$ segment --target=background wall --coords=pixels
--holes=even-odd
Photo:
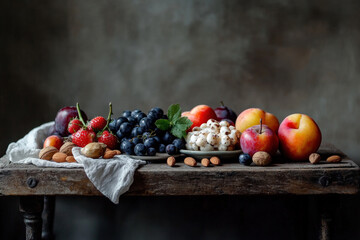
[[[172,103],[180,103],[184,111],[198,104],[207,104],[216,108],[221,100],[238,113],[249,107],[259,107],[273,113],[281,120],[288,115],[297,112],[306,113],[316,120],[323,132],[323,141],[333,143],[360,164],[359,90],[360,28],[360,1],[292,1],[288,0],[234,1],[213,0],[205,1],[126,1],[118,0],[100,1],[22,1],[0,1],[0,108],[1,124],[0,155],[4,154],[9,143],[18,139],[43,122],[52,121],[61,107],[79,102],[89,116],[106,115],[109,100],[113,103],[115,116],[119,115],[123,110],[139,108],[145,111],[156,105],[166,109]],[[153,234],[158,239],[178,238],[196,236],[203,239],[234,238],[241,231],[250,240],[253,232],[260,234],[254,226],[259,218],[254,216],[254,212],[268,223],[261,236],[273,235],[281,239],[313,238],[311,220],[306,214],[316,209],[308,199],[301,201],[292,197],[274,198],[207,198],[178,200],[170,198],[124,199],[121,206],[114,206],[105,199],[60,198],[58,202],[56,228],[60,239],[74,239],[88,230],[93,234],[86,239],[97,239],[106,234],[132,239],[147,238]],[[358,196],[344,199],[337,207],[338,218],[345,222],[338,230],[339,239],[353,239],[360,236],[357,220],[359,215]],[[16,208],[17,198],[0,198],[1,212],[9,212],[13,218],[1,217],[8,227],[1,232],[10,239],[22,239],[21,230],[15,233],[13,228],[23,229]],[[222,223],[216,231],[202,222],[210,216]],[[217,211],[213,210],[214,202],[227,203]],[[199,216],[192,212],[193,200],[197,205]],[[105,226],[113,223],[126,233]],[[173,228],[168,218],[175,222],[180,228]],[[229,216],[233,211],[240,217]],[[136,208],[136,212],[129,212],[129,208]],[[172,215],[173,206],[179,207]],[[294,213],[300,217],[291,220]],[[253,207],[240,207],[239,203]],[[82,205],[84,210],[73,206]],[[170,211],[163,211],[164,205]],[[194,219],[195,225],[189,224]]]

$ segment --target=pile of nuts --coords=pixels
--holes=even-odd
[[[203,158],[201,161],[202,166],[206,167],[210,166],[210,163],[215,166],[217,166],[221,164],[221,163],[220,159],[216,156],[214,156],[209,159],[207,158]],[[192,157],[187,157],[184,159],[184,163],[189,166],[194,167],[197,165],[197,161]],[[171,167],[173,167],[175,165],[176,161],[174,157],[172,156],[171,156],[167,158],[167,164]]]
[[[107,148],[106,144],[99,142],[93,142],[86,145],[86,146],[81,149],[81,153],[85,156],[90,158],[94,158],[94,159],[102,157],[104,159],[110,159],[114,157],[115,155],[119,155],[122,153],[118,150],[112,150],[108,148]]]
[[[55,147],[51,146],[48,146],[44,148],[40,151],[39,156],[40,159],[52,161],[60,163],[61,162],[76,162],[75,158],[73,156],[72,152],[72,148],[77,146],[73,143],[71,142],[67,142],[63,144],[59,150]]]

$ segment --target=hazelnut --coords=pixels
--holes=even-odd
[[[48,146],[44,148],[40,151],[39,156],[39,158],[45,160],[51,160],[54,154],[58,152],[58,149],[56,147],[50,146]]]
[[[271,157],[269,153],[262,151],[258,151],[260,152],[256,152],[253,156],[252,159],[255,164],[259,166],[265,166],[270,164],[271,162]]]

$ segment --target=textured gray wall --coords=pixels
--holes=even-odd
[[[78,101],[90,117],[97,114],[106,115],[108,102],[113,101],[115,115],[126,109],[140,108],[146,111],[155,105],[165,108],[172,103],[180,103],[183,109],[189,109],[198,104],[207,104],[215,108],[221,100],[239,113],[249,107],[259,107],[275,114],[281,120],[288,115],[297,112],[306,113],[317,121],[323,133],[323,141],[333,143],[360,164],[359,90],[360,28],[360,1],[292,1],[288,0],[234,1],[215,0],[201,1],[124,1],[120,0],[98,1],[22,1],[0,1],[0,75],[2,85],[0,89],[0,107],[1,125],[0,154],[4,154],[8,143],[17,139],[39,124],[53,120],[58,109],[66,105],[73,105]],[[160,212],[163,203],[151,200]],[[60,203],[66,212],[68,200],[64,199]],[[359,231],[354,228],[349,233],[359,235]],[[151,216],[134,215],[147,220]],[[289,215],[295,210],[289,206]],[[350,208],[345,209],[342,218]],[[131,205],[126,199],[125,204]]]

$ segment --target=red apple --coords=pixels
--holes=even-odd
[[[275,155],[277,151],[279,144],[278,138],[276,134],[266,125],[259,124],[261,125],[256,125],[249,128],[244,131],[241,136],[240,141],[240,145],[243,152],[248,154],[251,156],[259,151],[265,151],[271,155]]]
[[[56,147],[57,149],[61,149],[60,148],[63,144],[63,140],[60,136],[54,135],[50,135],[52,136],[47,137],[44,142],[43,147],[44,148],[50,146]]]
[[[294,161],[300,161],[307,160],[310,154],[317,151],[321,143],[322,138],[320,129],[314,120],[310,117],[304,114],[292,114],[284,119],[280,125],[278,132],[279,139],[280,143],[280,152],[287,158]]]
[[[206,105],[199,105],[195,107],[189,112],[183,112],[182,115],[188,117],[193,123],[191,127],[190,128],[190,132],[194,127],[199,126],[203,123],[206,123],[209,119],[213,119],[217,120],[217,118],[216,114],[212,108]]]

